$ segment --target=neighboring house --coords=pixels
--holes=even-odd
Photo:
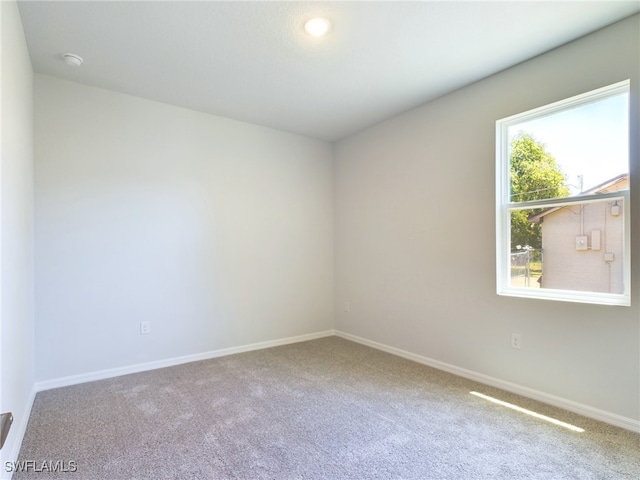
[[[554,289],[577,290],[611,293],[624,293],[623,266],[624,244],[624,230],[623,201],[610,199],[586,204],[550,208],[529,217],[531,223],[542,223],[542,243],[543,261],[541,287]],[[590,194],[612,192],[628,189],[628,174],[621,174],[585,192]]]

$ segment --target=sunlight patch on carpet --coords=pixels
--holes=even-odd
[[[498,399],[473,391],[470,394],[488,401],[534,417],[574,431],[580,433],[584,432],[584,429],[538,413]]]

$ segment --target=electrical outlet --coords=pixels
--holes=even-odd
[[[348,302],[345,302],[344,307],[344,311],[346,312],[350,312],[350,302],[346,301]]]
[[[512,333],[511,336],[511,346],[516,349],[521,349],[522,347],[522,338],[520,334]]]
[[[141,335],[150,334],[151,332],[151,322],[149,321],[144,321],[140,322],[140,333]]]

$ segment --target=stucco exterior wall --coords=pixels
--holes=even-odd
[[[546,288],[622,294],[624,290],[624,202],[620,200],[616,201],[610,199],[602,201],[565,207],[544,216],[542,226],[543,270],[542,287]],[[601,191],[605,192],[623,190],[629,188],[626,180]],[[578,236],[586,236],[587,250],[577,249],[577,240]],[[593,232],[600,232],[600,246],[593,238]],[[613,206],[618,205],[617,211]]]

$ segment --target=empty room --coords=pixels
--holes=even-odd
[[[640,1],[422,1],[418,2],[74,1],[4,0],[0,2],[0,478],[157,479],[635,479],[640,477]]]

